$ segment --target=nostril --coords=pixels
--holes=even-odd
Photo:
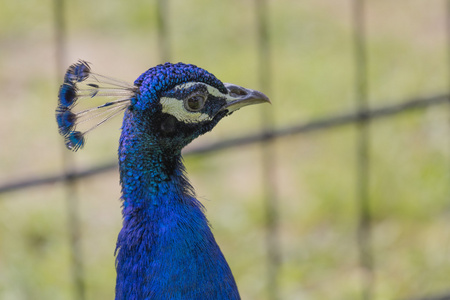
[[[233,97],[242,96],[246,96],[248,94],[246,90],[241,88],[235,87],[234,87],[229,90],[229,95]]]

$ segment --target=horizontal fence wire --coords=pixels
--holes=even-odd
[[[239,146],[243,146],[278,138],[294,135],[335,128],[360,122],[371,121],[386,117],[394,116],[398,114],[444,104],[449,102],[450,94],[442,94],[433,96],[407,100],[398,104],[388,105],[382,107],[348,113],[319,119],[306,123],[302,123],[277,129],[270,132],[263,132],[225,140],[220,142],[192,147],[182,153],[185,155],[197,155],[211,153]],[[35,187],[70,180],[88,177],[116,169],[118,164],[115,162],[83,170],[70,172],[65,174],[59,174],[47,176],[45,175],[34,177],[0,185],[0,194],[20,190],[26,188]]]
[[[409,300],[450,300],[450,292],[449,294],[445,294],[436,296],[428,296],[421,298],[414,298]]]

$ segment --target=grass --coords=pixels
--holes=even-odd
[[[374,299],[405,299],[448,291],[450,231],[449,204],[449,110],[442,106],[372,122],[370,126],[370,197],[374,220],[375,280]],[[280,209],[280,243],[282,262],[279,278],[282,299],[360,299],[362,279],[355,240],[357,219],[356,192],[356,131],[353,125],[275,141],[277,190]],[[210,142],[258,130],[262,122],[260,115],[262,108],[274,111],[277,126],[284,126],[355,109],[355,97],[351,15],[351,1],[290,1],[269,1],[273,79],[271,107],[247,108],[226,119],[211,133],[195,142]],[[27,1],[27,6],[17,1],[0,2],[0,183],[26,177],[60,172],[63,148],[54,120],[56,93],[62,76],[55,73],[51,1]],[[371,106],[376,107],[413,97],[447,92],[448,86],[444,1],[367,0],[369,98]],[[243,299],[266,299],[265,230],[260,146],[255,145],[236,150],[185,159],[190,178],[205,206],[215,234],[236,277]],[[72,297],[66,206],[61,185],[43,187],[0,195],[0,299],[68,299]],[[172,0],[170,4],[169,36],[173,60],[194,63],[209,70],[224,81],[258,89],[254,1],[238,1]],[[131,82],[147,68],[159,63],[156,40],[155,2],[138,1],[132,5],[123,2],[82,0],[67,3],[68,38],[67,65],[80,58],[92,62],[96,71]],[[113,172],[78,182],[83,253],[88,299],[112,299],[114,292],[114,251],[116,237],[121,225],[118,174]],[[115,160],[120,123],[119,117],[91,133],[85,150],[71,155],[80,168]]]

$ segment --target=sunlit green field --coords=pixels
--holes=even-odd
[[[442,105],[370,122],[370,198],[373,215],[373,245],[375,269],[374,299],[405,299],[450,292],[450,107]],[[357,129],[351,125],[274,141],[276,190],[280,209],[279,237],[282,259],[278,277],[281,299],[361,299],[364,273],[359,264],[356,239],[357,213]],[[352,19],[352,1],[320,0],[269,1],[269,20],[271,55],[271,106],[249,107],[222,121],[213,132],[196,140],[192,147],[258,131],[264,124],[262,109],[274,112],[276,127],[283,127],[354,110],[356,106],[355,70]],[[0,7],[0,185],[24,178],[56,174],[62,171],[63,140],[58,134],[54,114],[62,73],[56,68],[53,1],[22,1],[2,0]],[[448,92],[450,82],[444,0],[427,1],[413,0],[366,0],[369,105],[377,107],[413,98]],[[215,235],[233,271],[243,299],[267,299],[264,194],[261,145],[256,144],[201,156],[188,156],[185,160],[189,176],[207,212]],[[73,299],[67,206],[63,184],[55,184],[0,195],[0,299]],[[171,61],[193,63],[210,71],[223,81],[266,91],[258,82],[257,32],[254,1],[171,0],[168,6],[170,14],[168,25]],[[94,71],[131,82],[144,71],[160,62],[157,41],[156,1],[80,1],[66,1],[67,51],[65,58],[67,66],[79,59],[91,62]],[[119,177],[116,170],[80,181],[77,185],[87,299],[113,299],[115,286],[114,253],[116,238],[121,226]],[[119,117],[91,132],[84,150],[69,154],[80,170],[115,160],[121,121]]]

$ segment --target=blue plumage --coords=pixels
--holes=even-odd
[[[67,148],[71,150],[76,151],[84,146],[85,140],[83,133],[79,131],[71,131],[66,137],[65,143]]]
[[[79,62],[70,66],[66,72],[64,80],[65,83],[72,84],[76,82],[81,82],[87,79],[87,78],[90,74],[91,70],[89,65],[87,62],[83,61],[79,61]]]
[[[133,103],[135,108],[140,109],[145,109],[150,107],[153,102],[157,101],[162,92],[171,90],[175,85],[187,82],[191,82],[200,81],[215,87],[221,92],[226,93],[226,90],[222,82],[221,82],[210,73],[193,65],[181,63],[173,64],[168,63],[154,67],[145,72],[135,80],[134,84],[140,87],[136,103]]]
[[[76,94],[77,92],[76,87],[71,83],[65,83],[60,87],[59,96],[59,106],[62,108],[68,108],[74,105],[77,98]]]
[[[67,108],[63,106],[61,106],[57,108],[57,122],[59,125],[59,131],[61,135],[66,136],[72,131],[75,126],[76,122],[76,115]]]
[[[212,234],[201,203],[196,199],[194,191],[186,177],[180,150],[198,136],[209,131],[224,117],[246,105],[270,101],[263,93],[229,84],[224,84],[210,73],[196,66],[181,63],[160,65],[146,71],[135,81],[134,86],[93,73],[86,62],[81,61],[68,68],[60,93],[56,116],[60,134],[64,136],[69,149],[77,150],[83,146],[85,134],[114,115],[125,110],[119,146],[119,166],[123,205],[123,227],[119,234],[116,249],[116,299],[240,299],[238,290],[230,269]],[[111,98],[104,104],[79,112],[73,112],[76,106],[69,100],[103,97]],[[79,131],[80,119],[90,115],[101,116],[101,120],[85,131]],[[76,92],[73,96],[69,93],[71,89]]]

